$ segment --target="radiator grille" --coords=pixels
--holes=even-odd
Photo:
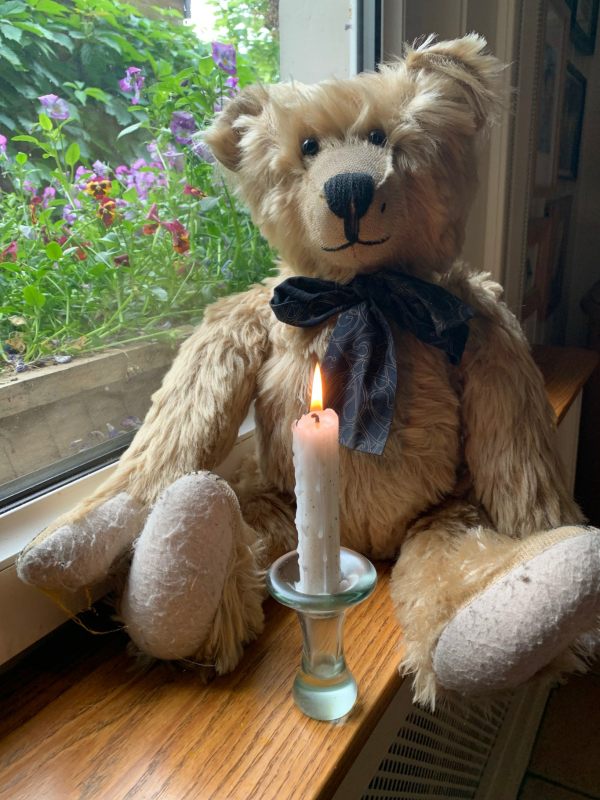
[[[424,800],[442,798],[456,798],[460,800],[473,800],[488,759],[510,703],[510,699],[504,699],[484,708],[473,703],[449,703],[434,713],[412,706],[408,714],[389,747],[361,800]]]

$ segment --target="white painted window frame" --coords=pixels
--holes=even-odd
[[[70,618],[60,606],[37,588],[22,583],[17,577],[15,562],[20,551],[41,531],[92,493],[114,471],[116,464],[111,464],[36,498],[0,515],[0,665],[4,664]],[[254,415],[252,408],[240,429],[238,439],[229,458],[216,469],[224,477],[229,477],[242,458],[253,445]],[[83,593],[69,598],[69,607],[74,612],[86,607],[87,599]]]

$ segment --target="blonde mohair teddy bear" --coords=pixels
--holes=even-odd
[[[210,305],[199,328],[184,342],[141,427],[113,474],[95,493],[37,537],[22,554],[17,567],[22,580],[47,589],[72,591],[99,583],[119,565],[129,565],[119,610],[131,638],[142,651],[162,659],[192,658],[225,673],[236,668],[245,644],[259,634],[263,624],[264,572],[275,558],[296,547],[291,424],[306,411],[315,361],[336,370],[331,343],[345,341],[339,353],[350,359],[339,381],[348,401],[349,381],[356,415],[345,415],[346,436],[340,448],[341,543],[374,559],[396,559],[391,590],[397,613],[400,668],[413,677],[415,700],[431,705],[446,691],[479,695],[516,686],[540,672],[551,678],[580,667],[597,637],[600,606],[600,539],[598,530],[582,527],[582,516],[564,486],[554,445],[555,421],[519,323],[500,299],[501,287],[459,262],[468,210],[476,189],[476,141],[498,110],[500,62],[484,52],[485,41],[473,33],[453,42],[428,41],[376,73],[309,86],[294,83],[245,88],[218,116],[204,137],[263,233],[281,256],[280,276]],[[253,400],[255,404],[256,455],[231,484],[211,473],[230,452]],[[333,301],[341,294],[350,302],[342,310]],[[373,347],[361,350],[365,331]],[[329,315],[315,313],[324,301]]]

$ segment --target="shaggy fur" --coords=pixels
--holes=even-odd
[[[580,513],[564,487],[554,446],[555,425],[541,379],[516,320],[500,299],[500,287],[456,261],[462,247],[466,216],[476,187],[475,154],[478,134],[493,117],[500,101],[496,82],[502,66],[484,51],[485,41],[472,34],[454,42],[427,42],[377,73],[311,86],[291,84],[245,89],[219,116],[205,137],[262,231],[283,256],[279,277],[207,308],[204,322],[185,343],[154,399],[145,421],[112,477],[92,496],[32,542],[21,563],[34,561],[43,546],[45,576],[36,571],[34,582],[44,586],[60,568],[60,552],[51,544],[58,528],[67,524],[74,537],[93,511],[121,492],[146,509],[162,508],[162,492],[177,479],[197,470],[213,470],[230,450],[251,401],[255,399],[256,457],[233,482],[244,520],[234,526],[234,546],[216,612],[206,611],[210,632],[190,656],[216,664],[220,672],[234,668],[244,643],[261,627],[262,572],[273,558],[294,547],[294,481],[290,427],[306,411],[314,362],[323,359],[334,320],[316,328],[302,329],[279,323],[268,306],[274,284],[296,273],[344,282],[389,265],[441,285],[467,301],[476,311],[462,364],[453,368],[441,352],[394,328],[398,373],[395,413],[384,455],[376,456],[340,448],[341,542],[374,558],[400,558],[393,572],[393,596],[401,626],[402,670],[414,675],[416,699],[431,705],[442,691],[432,663],[439,636],[459,610],[508,572],[556,542],[582,533]],[[373,178],[374,198],[360,222],[360,240],[376,244],[346,243],[344,221],[330,211],[322,188],[329,177],[357,171]],[[561,646],[544,669],[550,677],[581,665],[579,657],[594,639],[592,631],[573,630],[572,641]],[[172,586],[162,586],[153,602],[177,603]],[[312,136],[320,147],[313,156],[302,155],[302,142]],[[382,130],[387,140],[380,146],[368,141],[372,130]],[[185,527],[178,535],[195,535]]]

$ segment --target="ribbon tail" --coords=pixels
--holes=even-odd
[[[363,302],[341,314],[332,335],[323,363],[323,368],[329,389],[326,403],[338,413],[340,420],[340,443],[351,449],[379,455],[383,453],[390,430],[394,412],[397,376],[396,357],[393,336],[388,322],[379,310]]]

